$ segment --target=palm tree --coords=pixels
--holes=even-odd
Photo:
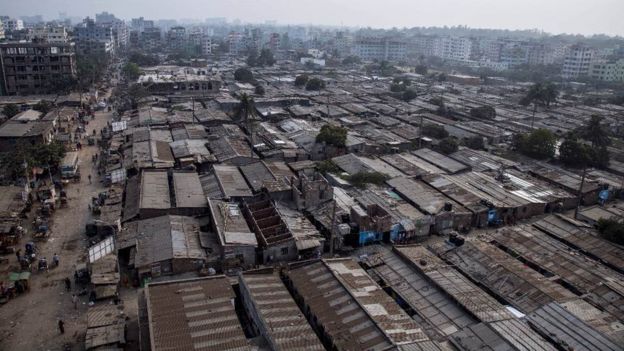
[[[583,138],[591,142],[592,147],[602,147],[607,146],[610,142],[608,130],[602,125],[603,118],[598,115],[592,115],[590,119],[583,128],[581,132]]]
[[[253,130],[253,125],[255,121],[256,112],[254,99],[250,97],[245,93],[242,93],[240,97],[240,101],[238,105],[235,110],[235,115],[244,123],[246,131],[249,136],[250,140],[251,155],[253,156],[254,135]]]
[[[543,83],[538,82],[531,86],[527,92],[526,96],[519,102],[523,105],[527,106],[532,103],[533,105],[533,110],[531,122],[531,128],[533,128],[535,115],[537,110],[537,105],[540,104],[548,108],[550,104],[556,101],[558,94],[558,90],[556,86],[551,82]]]

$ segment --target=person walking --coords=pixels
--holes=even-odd
[[[64,323],[62,319],[59,319],[58,324],[58,329],[59,327],[60,334],[64,334],[65,329],[64,328]]]
[[[88,176],[89,185],[90,184],[92,184],[92,178],[90,173]]]
[[[15,254],[16,254],[16,256],[19,264],[20,261],[21,263],[21,249],[18,249]]]
[[[66,277],[64,280],[65,285],[66,289],[68,292],[71,291],[71,281],[69,277]]]
[[[78,298],[76,294],[72,294],[72,302],[75,310],[77,310]]]
[[[54,252],[53,259],[53,265],[54,267],[58,267],[60,262],[60,257],[55,253]]]

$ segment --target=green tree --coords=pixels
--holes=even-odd
[[[129,86],[126,92],[126,95],[130,102],[132,109],[137,109],[144,98],[150,95],[147,90],[143,85],[139,84],[133,84]]]
[[[321,127],[320,133],[316,137],[316,142],[321,143],[325,143],[328,145],[332,145],[340,148],[345,147],[346,143],[347,135],[347,129],[339,126],[334,126],[326,124]]]
[[[351,55],[346,57],[342,60],[342,64],[345,65],[361,64],[361,59],[357,56],[355,56]]]
[[[585,126],[580,129],[579,133],[582,138],[591,142],[592,147],[597,147],[608,146],[610,143],[609,132],[607,128],[602,124],[603,118],[598,115],[592,115],[585,125]]]
[[[476,118],[492,120],[496,118],[496,111],[493,107],[488,105],[483,105],[485,106],[476,107],[471,109],[470,112],[471,116]]]
[[[366,188],[367,184],[382,185],[388,179],[387,175],[377,172],[359,172],[348,176],[346,180],[350,182],[354,186],[360,188]]]
[[[589,151],[587,147],[581,143],[572,135],[566,137],[559,147],[559,160],[565,165],[569,167],[578,168],[582,168],[586,166],[590,163],[589,155]]]
[[[144,54],[140,52],[136,51],[134,51],[129,54],[128,59],[129,62],[132,62],[140,66],[157,66],[160,62],[159,58],[157,56]]]
[[[608,150],[606,146],[597,146],[589,148],[590,157],[592,166],[597,168],[604,169],[608,168],[610,163],[610,159]]]
[[[130,81],[136,81],[139,77],[141,73],[140,67],[135,63],[131,62],[127,62],[124,66],[122,70],[122,72],[126,78]]]
[[[419,95],[413,90],[411,89],[407,89],[403,92],[402,99],[403,100],[407,102],[408,102],[416,98]]]
[[[250,50],[247,58],[246,63],[249,67],[255,67],[259,65],[258,58],[258,54],[256,50]]]
[[[330,159],[326,160],[324,160],[316,163],[316,168],[319,172],[324,174],[329,173],[338,173],[340,172],[340,168]]]
[[[419,74],[424,76],[427,75],[428,71],[428,67],[427,66],[423,64],[420,64],[415,67],[415,73]]]
[[[610,218],[602,218],[598,220],[596,227],[600,235],[600,236],[607,240],[620,245],[624,245],[624,222],[622,219]]]
[[[523,135],[515,140],[516,145],[515,147],[522,153],[530,157],[538,159],[546,159],[554,157],[557,138],[553,133],[546,129],[537,129],[527,135]]]
[[[393,92],[402,92],[406,90],[406,86],[404,84],[400,84],[394,83],[390,85],[390,91]]]
[[[550,82],[543,83],[539,82],[532,85],[527,91],[525,96],[521,99],[520,104],[526,106],[532,104],[534,105],[531,122],[531,128],[533,127],[535,115],[537,111],[537,106],[541,105],[549,108],[551,103],[555,102],[559,93],[557,86]]]
[[[236,81],[245,82],[252,82],[254,79],[253,74],[250,69],[244,68],[238,68],[234,73],[234,77]]]
[[[265,93],[265,88],[261,85],[256,85],[255,88],[255,94],[258,95],[264,95]]]
[[[2,111],[5,116],[10,119],[11,118],[18,114],[20,111],[17,105],[15,104],[10,103],[10,104],[5,105]]]
[[[276,61],[273,54],[270,49],[262,49],[258,57],[258,62],[260,66],[270,66],[274,65]]]
[[[309,76],[305,74],[301,74],[296,76],[294,84],[298,87],[301,87],[305,86],[309,79]]]
[[[483,150],[485,149],[484,138],[480,136],[475,136],[464,139],[464,145],[469,148],[476,150]]]
[[[52,103],[46,100],[42,100],[33,106],[33,109],[40,112],[44,115],[48,113],[52,108]]]
[[[422,130],[423,135],[433,138],[438,139],[443,139],[449,136],[449,134],[445,129],[443,126],[435,124],[425,124],[423,127],[423,132]]]
[[[456,152],[458,149],[458,144],[454,137],[446,137],[439,142],[438,147],[439,151],[442,153],[447,155]]]
[[[305,87],[307,91],[318,91],[325,88],[325,82],[319,78],[314,77],[308,80]]]

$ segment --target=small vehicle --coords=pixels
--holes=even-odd
[[[96,140],[95,139],[95,138],[91,136],[87,138],[88,145],[91,146],[95,145]]]
[[[47,271],[49,270],[49,266],[47,261],[45,257],[40,259],[39,258],[38,265],[38,271]]]

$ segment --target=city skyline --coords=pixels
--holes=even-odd
[[[126,2],[116,0],[75,2],[68,0],[51,0],[43,3],[32,0],[18,2],[1,0],[4,14],[16,17],[41,14],[47,19],[56,19],[62,11],[69,16],[86,17],[105,10],[127,20],[136,16],[154,19],[202,19],[216,17],[225,17],[230,21],[238,19],[250,23],[262,23],[275,20],[278,24],[304,24],[335,26],[385,28],[463,26],[478,28],[519,30],[536,29],[552,34],[577,34],[588,35],[605,34],[615,36],[624,36],[624,22],[618,21],[618,14],[624,13],[624,2],[613,0],[600,0],[589,3],[581,0],[522,1],[514,0],[499,1],[487,0],[462,1],[458,0],[446,0],[430,3],[419,0],[414,1],[392,0],[384,1],[381,9],[378,1],[366,0],[356,2],[329,0],[291,2],[284,0],[250,0],[216,1],[182,0],[171,6],[164,2],[141,0]],[[327,8],[333,8],[328,13]]]

